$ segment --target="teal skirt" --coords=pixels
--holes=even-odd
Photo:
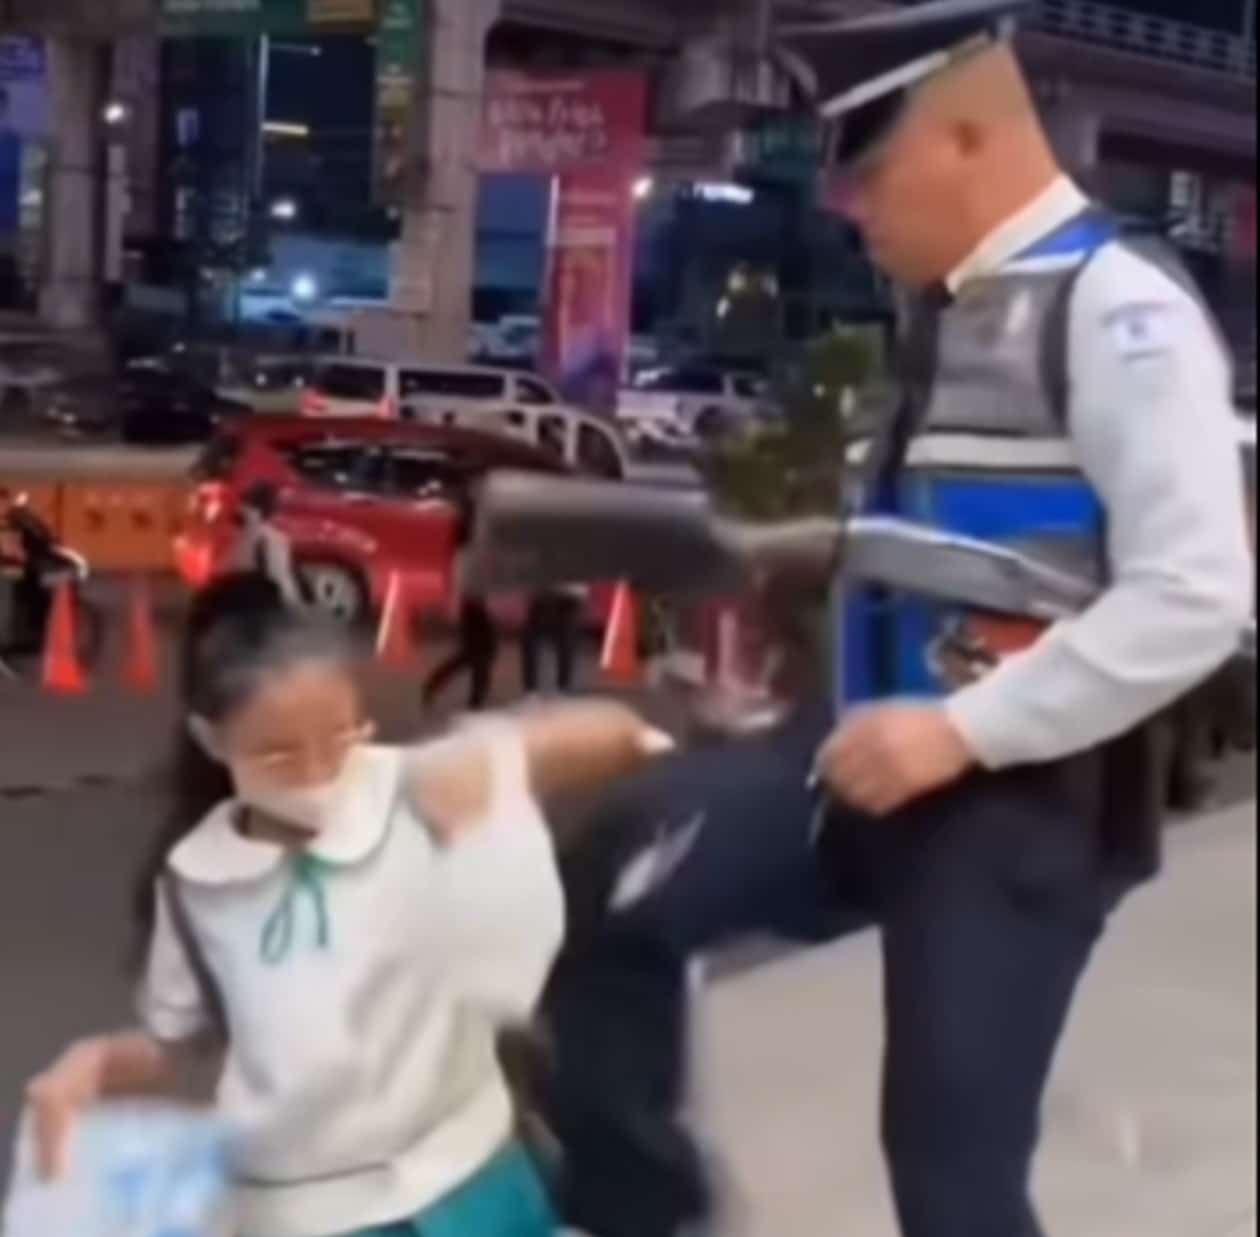
[[[362,1231],[350,1237],[555,1237],[558,1227],[541,1179],[532,1161],[522,1147],[512,1146],[499,1155],[471,1180],[413,1219]]]

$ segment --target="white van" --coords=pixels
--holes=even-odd
[[[617,427],[607,421],[569,406],[517,406],[508,408],[500,407],[467,408],[444,419],[442,423],[460,428],[511,437],[552,453],[584,475],[608,480],[625,480],[630,472],[629,453]]]
[[[463,411],[491,406],[554,407],[561,403],[553,387],[535,375],[487,367],[435,365],[412,361],[388,361],[339,356],[321,359],[307,388],[302,407],[303,415],[331,417],[376,416],[444,425]]]

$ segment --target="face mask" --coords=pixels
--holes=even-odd
[[[238,797],[241,802],[275,820],[295,827],[316,836],[323,834],[335,825],[342,816],[357,780],[359,749],[354,749],[347,757],[338,776],[329,782],[303,787],[281,787],[244,770],[234,770],[233,775]]]

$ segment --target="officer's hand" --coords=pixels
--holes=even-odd
[[[975,756],[943,708],[935,705],[889,704],[856,711],[841,724],[820,750],[815,766],[818,778],[839,798],[860,811],[878,817],[887,816],[926,795],[954,783],[976,765]]]

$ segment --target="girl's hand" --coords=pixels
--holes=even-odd
[[[562,793],[592,789],[628,774],[643,765],[673,752],[676,744],[670,735],[651,725],[625,704],[608,700],[584,700],[536,706],[517,714],[517,722],[523,729],[533,788],[539,799]]]
[[[105,1052],[100,1042],[85,1042],[69,1049],[48,1071],[34,1079],[27,1088],[26,1099],[33,1123],[38,1171],[43,1179],[52,1180],[64,1175],[68,1167],[69,1149],[74,1128],[80,1116],[103,1096],[105,1075]]]

